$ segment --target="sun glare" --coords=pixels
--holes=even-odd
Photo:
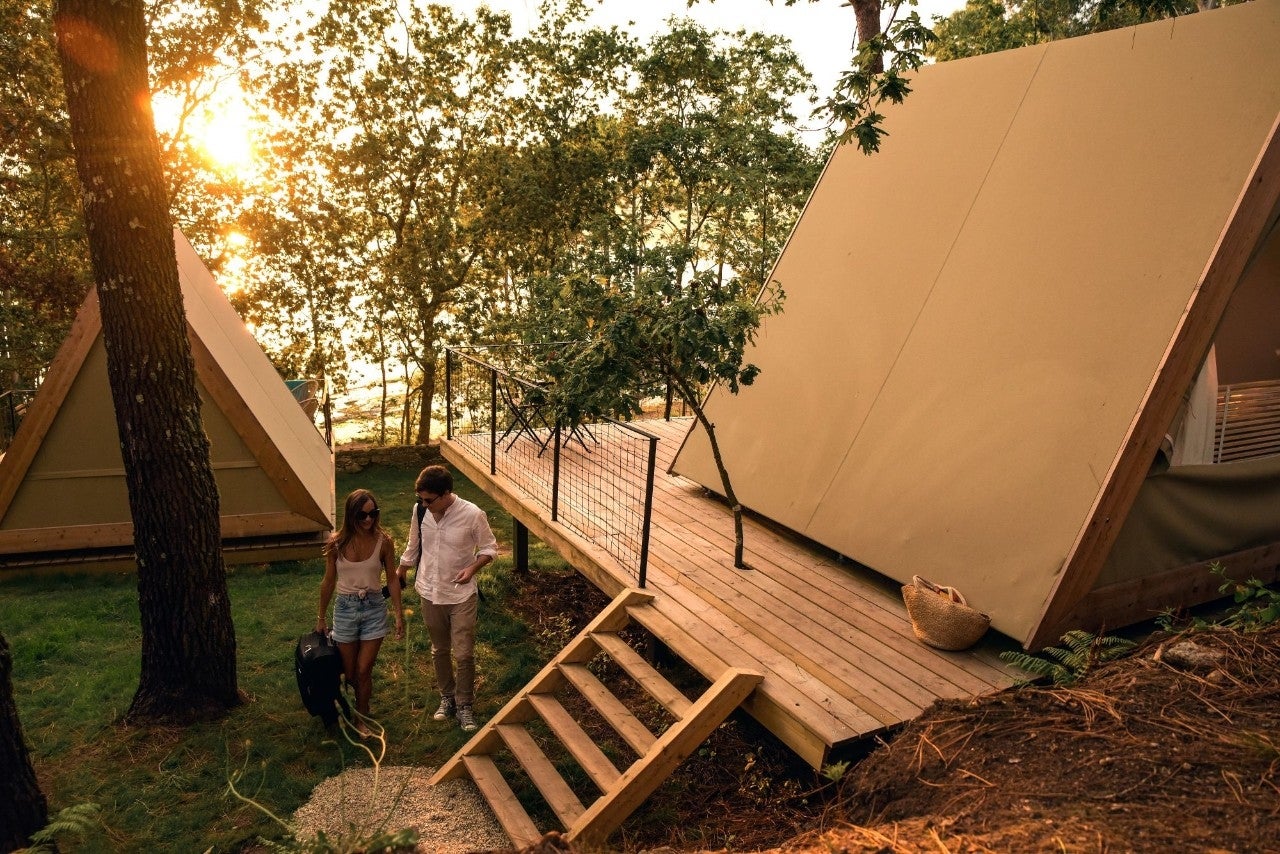
[[[179,127],[183,105],[178,99],[162,94],[153,96],[153,108],[158,130],[169,134],[182,133],[190,146],[202,154],[210,165],[225,172],[243,172],[254,163],[253,137],[254,129],[253,116],[239,87],[232,84],[223,87],[206,103],[195,109]]]

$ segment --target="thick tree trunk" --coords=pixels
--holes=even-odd
[[[235,641],[220,543],[219,498],[209,459],[179,283],[165,184],[149,101],[144,6],[142,0],[58,0],[56,26],[92,262],[100,304],[108,370],[135,533],[142,639],[140,683],[127,716],[134,720],[181,722],[210,716],[237,704]]]
[[[423,364],[422,400],[415,444],[424,445],[429,444],[433,402],[435,397],[435,391],[437,372],[437,361],[433,358],[432,360]]]
[[[43,828],[47,822],[47,802],[39,786],[22,733],[14,698],[11,678],[12,660],[5,636],[0,633],[0,852],[8,852],[28,846],[31,834]]]

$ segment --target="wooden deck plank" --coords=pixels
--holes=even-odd
[[[656,594],[653,603],[629,609],[633,617],[663,639],[670,634],[705,675],[727,666],[757,670],[765,676],[743,706],[817,768],[830,748],[912,718],[936,699],[968,697],[1008,687],[1018,678],[997,656],[998,650],[1017,648],[1015,643],[994,634],[973,650],[957,653],[938,651],[916,640],[896,583],[749,515],[744,524],[749,573],[732,567],[733,528],[730,510],[691,481],[665,473],[689,425],[682,422],[640,422],[637,426],[659,436],[647,591]],[[517,505],[530,529],[560,551],[580,571],[609,594],[637,582],[631,570],[601,548],[602,534],[595,543],[549,520],[550,516],[503,475],[489,477],[486,466],[462,457],[458,467],[477,470],[481,485],[505,505]],[[619,464],[607,434],[585,454],[574,445],[564,457],[598,467]],[[550,452],[522,467],[520,478],[549,496]],[[602,522],[583,497],[583,523]],[[635,494],[605,498],[620,505],[637,502]],[[445,442],[445,455],[453,462],[463,453]]]
[[[759,591],[750,593],[783,602],[793,609],[807,612],[817,624],[845,628],[852,632],[845,640],[854,647],[901,668],[919,668],[912,676],[930,691],[963,690],[987,690],[992,683],[960,666],[936,667],[937,657],[928,651],[922,651],[912,631],[899,598],[891,607],[901,610],[900,614],[846,593],[845,589],[832,584],[830,577],[820,570],[805,571],[762,560],[759,552],[749,550],[753,570],[745,573],[732,567],[728,553],[695,529],[689,531],[681,542],[683,548],[695,547],[706,560],[700,561],[704,568],[719,567],[725,570],[719,576],[733,578],[734,586],[752,585]]]
[[[858,610],[845,607],[846,603],[821,594],[817,587],[818,576],[800,581],[795,579],[779,580],[777,568],[754,561],[754,569],[746,572],[733,568],[730,556],[704,539],[687,536],[682,543],[685,548],[696,548],[701,555],[700,569],[709,570],[716,581],[730,586],[733,592],[717,591],[714,598],[742,597],[763,608],[766,625],[780,620],[796,629],[783,637],[792,648],[802,650],[838,673],[841,661],[853,657],[866,663],[861,676],[898,685],[897,693],[916,704],[928,705],[939,695],[957,691],[979,692],[989,690],[990,684],[958,668],[936,667],[937,657],[921,652],[919,640],[884,630],[882,624]],[[841,683],[848,683],[848,677],[840,677]]]
[[[983,691],[1007,686],[1011,670],[993,654],[989,657],[978,657],[972,652],[938,658],[938,650],[922,649],[911,628],[896,583],[891,592],[881,583],[860,580],[849,568],[830,561],[803,562],[803,555],[780,540],[779,536],[763,526],[749,526],[746,538],[748,561],[758,572],[774,580],[785,590],[823,606],[838,619],[874,632],[875,637],[921,663],[963,690]],[[722,531],[711,529],[705,517],[691,516],[688,502],[662,518],[687,520],[679,533],[687,537],[699,537],[719,549],[715,553],[727,555],[732,547],[731,522],[728,509],[723,507]],[[707,499],[692,499],[706,504]]]

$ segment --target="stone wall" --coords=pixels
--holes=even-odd
[[[335,453],[335,469],[339,472],[349,474],[359,473],[371,465],[385,465],[399,468],[419,470],[429,464],[442,464],[444,460],[439,450],[438,444],[424,445],[376,446],[353,448],[338,448]]]

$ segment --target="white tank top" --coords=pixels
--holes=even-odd
[[[344,558],[340,550],[336,555],[337,585],[337,594],[348,594],[379,591],[382,586],[382,568],[381,554],[382,538],[380,537],[371,557],[360,561],[350,561]]]

